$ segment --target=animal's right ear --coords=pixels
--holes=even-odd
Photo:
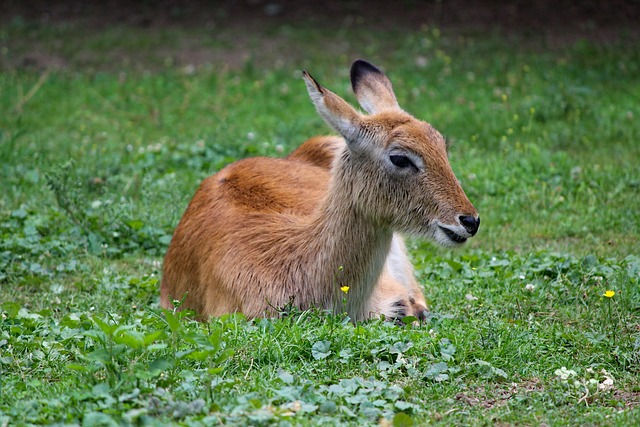
[[[303,75],[310,97],[318,112],[329,125],[343,136],[348,143],[357,141],[360,132],[361,122],[361,115],[350,105],[339,96],[322,86],[305,70]]]

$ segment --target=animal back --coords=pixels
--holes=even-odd
[[[319,204],[326,194],[330,175],[326,169],[310,164],[287,159],[269,158],[261,157],[244,159],[226,167],[217,174],[207,179],[203,184],[216,193],[226,203],[244,211],[272,213],[284,213],[292,215],[309,215]]]

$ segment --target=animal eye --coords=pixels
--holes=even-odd
[[[389,158],[392,164],[399,168],[403,168],[412,167],[417,169],[413,163],[407,156],[401,155],[390,155]]]

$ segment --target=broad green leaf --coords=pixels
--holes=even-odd
[[[394,415],[392,423],[393,423],[393,427],[412,427],[415,425],[414,421],[411,416],[403,412],[399,412]]]
[[[126,224],[134,230],[139,230],[144,226],[144,222],[140,220],[130,220],[132,221],[128,221]]]
[[[82,427],[115,427],[119,424],[110,416],[104,413],[98,412],[92,412],[87,414],[83,416]]]
[[[330,349],[331,343],[332,342],[325,340],[315,342],[311,348],[313,358],[317,360],[321,360],[327,358],[332,353]]]
[[[160,357],[150,362],[148,368],[150,373],[155,376],[167,370],[171,369],[176,365],[172,360],[162,357]]]
[[[143,345],[143,341],[141,337],[137,334],[123,331],[114,335],[112,339],[115,343],[119,344],[123,344],[133,349],[140,349]]]
[[[433,364],[429,367],[425,373],[425,377],[433,380],[437,382],[445,381],[449,378],[448,374],[444,373],[448,371],[448,367],[447,363],[443,362],[440,362]]]
[[[158,330],[145,335],[144,334],[143,343],[145,347],[146,347],[154,343],[154,341],[159,340],[165,338],[165,332],[161,330]]]
[[[454,355],[456,351],[456,347],[451,343],[449,339],[445,338],[444,338],[440,340],[440,352],[442,357],[445,362],[447,361],[451,361],[454,357]]]
[[[71,370],[82,372],[86,372],[90,370],[86,367],[86,366],[78,364],[70,363],[71,364],[67,364],[66,367]]]
[[[409,316],[405,316],[402,318],[402,322],[406,325],[410,325],[419,320],[414,316]]]
[[[208,358],[211,354],[211,352],[207,350],[203,351],[195,351],[186,356],[188,357],[187,358],[195,360],[202,361]]]
[[[2,303],[2,310],[6,313],[7,317],[12,318],[16,317],[18,314],[20,310],[21,306],[19,303],[9,301],[7,302]]]
[[[168,325],[172,332],[173,333],[177,332],[180,329],[181,325],[180,321],[178,316],[171,311],[169,310],[163,310],[163,311],[165,315],[165,319]]]
[[[96,315],[95,314],[92,318],[92,319],[98,326],[107,336],[111,336],[116,329],[117,329],[118,325],[110,325],[101,319]]]
[[[214,363],[219,364],[223,362],[232,357],[235,353],[233,349],[229,348],[227,348],[221,352],[215,360]]]
[[[449,266],[451,266],[454,271],[458,272],[462,271],[464,265],[456,261],[448,259],[446,261]]]

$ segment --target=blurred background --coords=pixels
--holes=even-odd
[[[4,41],[6,51],[0,58],[3,67],[50,67],[89,66],[105,68],[136,65],[143,68],[166,63],[189,67],[209,65],[237,67],[252,59],[272,65],[287,62],[301,63],[313,56],[308,50],[322,50],[349,56],[373,52],[368,42],[382,43],[373,33],[395,31],[405,33],[419,31],[427,26],[456,35],[495,34],[524,43],[535,43],[543,47],[563,46],[584,39],[605,43],[617,40],[637,41],[640,33],[640,2],[634,0],[590,1],[576,2],[563,0],[517,1],[427,0],[371,1],[255,0],[217,1],[192,0],[176,1],[72,1],[5,0],[0,3],[0,25],[47,25],[64,34],[65,28],[74,27],[73,38],[33,44],[16,36]],[[124,26],[143,32],[148,40],[138,43],[132,40],[120,47],[115,32],[111,44],[106,41],[99,55],[90,46],[100,32],[114,32]],[[188,38],[170,34],[171,30],[188,32]]]

